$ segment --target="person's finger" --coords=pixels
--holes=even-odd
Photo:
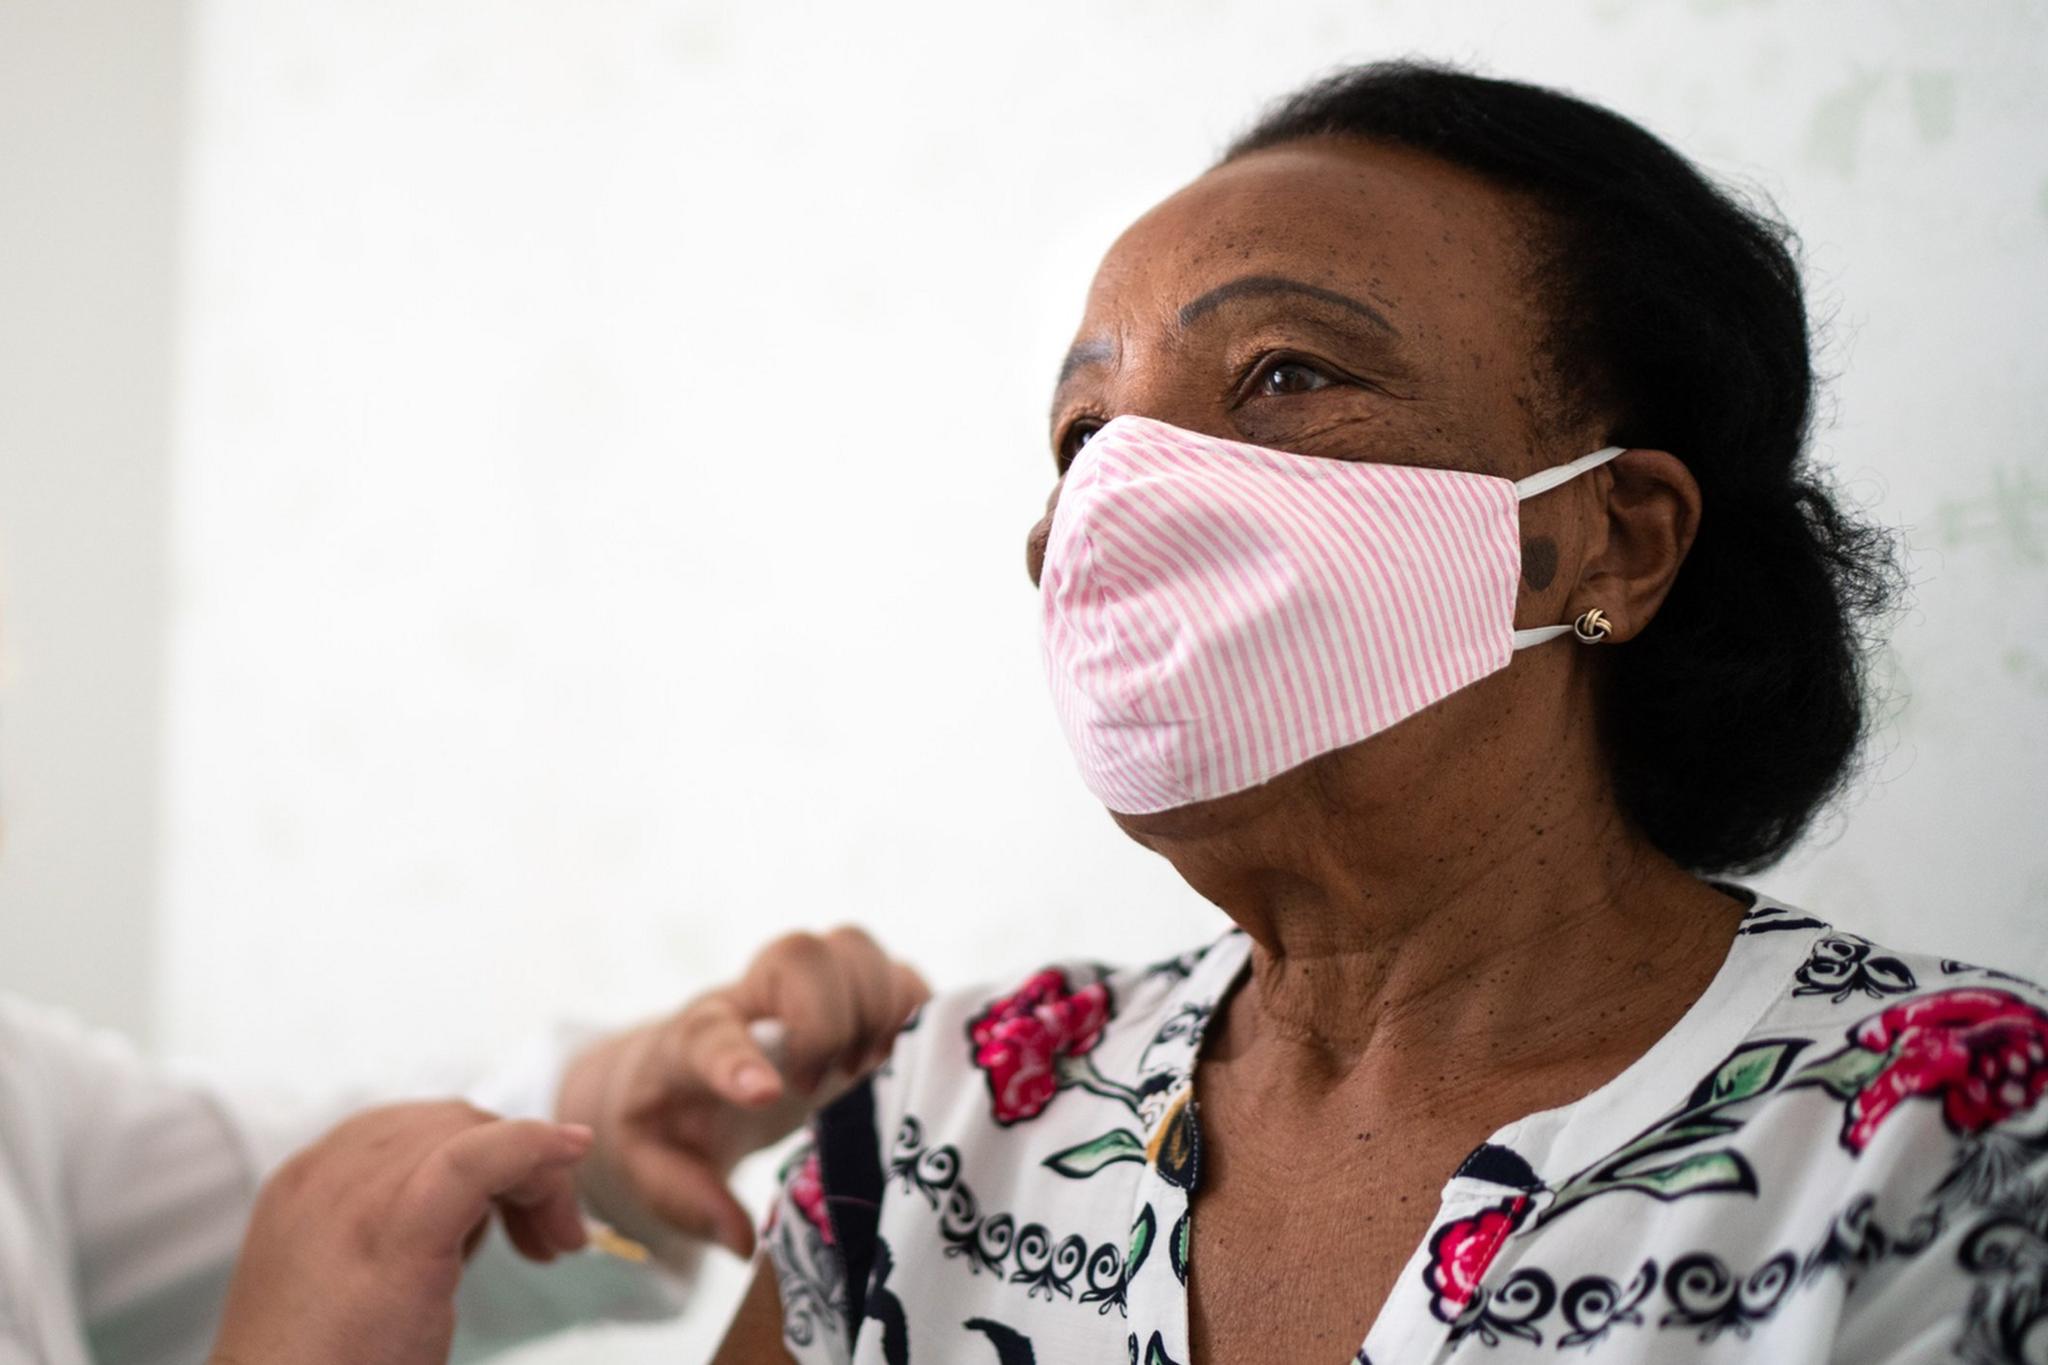
[[[499,1204],[496,1211],[512,1245],[527,1259],[547,1263],[564,1253],[582,1249],[589,1241],[579,1204],[572,1198],[562,1205],[549,1204],[537,1207]]]
[[[539,1170],[570,1167],[590,1150],[593,1135],[587,1127],[534,1120],[498,1120],[480,1114],[476,1123],[453,1134],[430,1151],[406,1179],[395,1202],[390,1236],[404,1249],[434,1255],[456,1248],[499,1195],[524,1186]]]
[[[740,1004],[750,1016],[780,1019],[786,1027],[782,1068],[785,1080],[800,1093],[807,1094],[815,1089],[853,1035],[856,1026],[853,996],[830,949],[817,936],[792,934],[764,951],[741,984]]]
[[[501,1211],[500,1221],[510,1242],[517,1252],[526,1259],[544,1264],[554,1260],[556,1253],[546,1234],[524,1210],[509,1209]]]
[[[907,963],[898,960],[891,963],[891,973],[897,1017],[894,1027],[899,1029],[912,1013],[932,997],[932,989],[919,972]]]
[[[891,961],[892,1009],[894,1019],[880,1043],[874,1060],[877,1065],[888,1056],[898,1035],[911,1018],[932,996],[931,988],[914,968],[900,961]]]
[[[782,1096],[783,1082],[774,1062],[749,1034],[747,1018],[730,998],[718,992],[697,1002],[668,1024],[653,1053],[660,1069],[657,1081],[665,1094],[674,1094],[698,1083],[708,1087],[719,1099],[743,1108],[762,1108]]]
[[[547,1255],[580,1249],[588,1240],[574,1176],[565,1165],[546,1165],[495,1198],[499,1210],[509,1229],[515,1224],[530,1229]]]
[[[852,926],[842,926],[827,933],[825,939],[849,991],[853,1007],[854,1029],[835,1061],[836,1070],[858,1072],[881,1038],[892,1036],[901,1018],[893,1014],[892,962],[867,933]]]
[[[890,1023],[877,1036],[872,1047],[853,1070],[861,1075],[871,1071],[887,1060],[891,1054],[897,1037],[914,1014],[931,996],[931,990],[915,969],[900,961],[890,961],[889,966],[889,1003],[887,1011]]]
[[[673,1149],[654,1143],[635,1143],[622,1154],[627,1176],[644,1207],[662,1222],[695,1238],[712,1240],[742,1258],[752,1255],[754,1241],[752,1222],[746,1210],[708,1166]]]

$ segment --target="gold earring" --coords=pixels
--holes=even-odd
[[[1612,623],[1603,610],[1596,607],[1588,610],[1575,620],[1572,628],[1574,636],[1580,643],[1591,644],[1598,643],[1606,639],[1612,630]]]

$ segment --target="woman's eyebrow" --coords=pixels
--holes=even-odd
[[[1053,390],[1049,418],[1056,422],[1061,406],[1061,397],[1078,372],[1091,366],[1106,364],[1115,359],[1116,349],[1110,340],[1099,338],[1077,343],[1067,354],[1061,364]]]
[[[1059,369],[1055,385],[1055,391],[1064,386],[1078,370],[1088,365],[1105,363],[1114,357],[1114,347],[1106,340],[1092,340],[1077,344],[1068,352]]]
[[[1361,301],[1334,290],[1278,276],[1255,275],[1243,277],[1215,287],[1182,307],[1178,314],[1179,324],[1184,327],[1225,303],[1242,298],[1283,294],[1297,295],[1336,305],[1361,316],[1397,339],[1401,334],[1382,313]]]
[[[1380,311],[1359,300],[1335,290],[1279,276],[1252,275],[1227,282],[1209,290],[1179,309],[1177,323],[1183,328],[1226,303],[1242,299],[1276,295],[1301,297],[1336,307],[1366,319],[1378,331],[1398,340],[1402,335]],[[1097,337],[1077,343],[1062,360],[1053,390],[1053,413],[1056,418],[1062,392],[1080,370],[1113,361],[1117,349],[1109,339]]]

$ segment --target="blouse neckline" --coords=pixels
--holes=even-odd
[[[1616,1132],[1640,1132],[1683,1101],[1690,1083],[1729,1053],[1772,1005],[1826,926],[1801,918],[1787,920],[1784,908],[1758,900],[1740,923],[1706,988],[1647,1050],[1610,1079],[1577,1099],[1512,1120],[1483,1145],[1509,1148],[1524,1158],[1544,1184],[1556,1183],[1606,1153]],[[1158,1018],[1191,1017],[1196,1021],[1180,1047],[1170,1049],[1146,1074],[1157,1077],[1152,1088],[1170,1099],[1193,1087],[1206,1029],[1226,997],[1241,984],[1251,965],[1251,940],[1241,929],[1232,928],[1215,940],[1161,1004]]]
[[[1685,1100],[1688,1087],[1734,1049],[1766,1013],[1826,926],[1758,900],[1738,926],[1712,979],[1676,1022],[1636,1060],[1580,1098],[1513,1120],[1494,1133],[1462,1161],[1441,1190],[1432,1229],[1498,1202],[1504,1195],[1524,1198],[1558,1186],[1614,1149],[1617,1135],[1644,1131]],[[1194,1136],[1183,1196],[1191,1207],[1199,1178],[1199,1129],[1195,1075],[1206,1030],[1216,1010],[1250,969],[1251,941],[1235,927],[1213,942],[1161,1002],[1139,1067],[1151,1098],[1144,1109],[1148,1147],[1158,1149],[1177,1119],[1185,1119]],[[1447,1329],[1412,1301],[1430,1255],[1429,1237],[1414,1250],[1368,1331],[1358,1359],[1427,1358]],[[1132,1288],[1132,1321],[1151,1321],[1185,1342],[1190,1328],[1186,1284],[1173,1295],[1159,1296],[1160,1281],[1151,1281],[1152,1294]],[[1143,1181],[1134,1183],[1133,1219],[1149,1195]]]

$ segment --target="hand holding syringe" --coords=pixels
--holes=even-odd
[[[635,1259],[643,1254],[678,1267],[693,1261],[703,1240],[712,1240],[743,1257],[753,1251],[753,1220],[726,1186],[739,1159],[776,1143],[883,1060],[902,1022],[929,992],[910,968],[891,961],[857,929],[820,936],[792,936],[762,952],[739,982],[701,997],[676,1015],[603,1042],[572,1063],[560,1092],[559,1114],[596,1130],[597,1146],[577,1174],[586,1206],[600,1221],[591,1238],[600,1250]]]
[[[767,1139],[771,1142],[803,1120],[807,1114],[825,1106],[856,1084],[861,1075],[837,1065],[830,1067],[812,1090],[805,1094],[790,1083],[787,1060],[787,1026],[780,1019],[767,1018],[754,1020],[747,1027],[748,1036],[778,1074],[783,1086],[783,1101],[772,1108],[755,1111],[762,1132],[776,1132],[778,1136]],[[648,1248],[595,1218],[585,1219],[589,1250],[629,1262],[643,1263],[651,1259]],[[788,1111],[796,1110],[793,1120]]]

